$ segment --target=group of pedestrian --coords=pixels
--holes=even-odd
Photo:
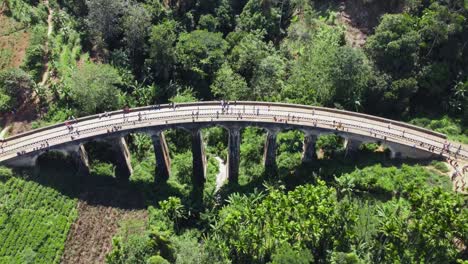
[[[98,115],[99,119],[103,118],[104,117],[109,118],[112,116],[106,111],[103,113],[101,113]]]
[[[109,129],[108,127],[107,132],[108,133],[116,132],[122,129],[122,126],[113,126]]]
[[[37,147],[33,148],[33,151],[40,150],[46,148],[50,147],[49,146],[49,144],[47,140],[43,143],[41,143],[41,145]]]

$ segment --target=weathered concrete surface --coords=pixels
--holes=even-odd
[[[76,165],[78,171],[76,172],[80,175],[84,176],[88,176],[90,173],[90,167],[89,158],[87,153],[83,144],[80,144],[77,150],[75,151],[69,152],[69,154],[73,161]]]
[[[345,155],[347,157],[355,157],[356,154],[360,151],[360,147],[364,142],[358,139],[349,137],[345,139],[345,146],[346,150]]]
[[[316,151],[316,147],[317,135],[316,135],[312,133],[307,133],[307,131],[304,135],[303,149],[302,158],[302,162],[307,163],[308,163],[312,162],[317,159]]]
[[[236,127],[231,127],[228,131],[229,135],[228,140],[228,152],[227,171],[228,179],[229,183],[238,183],[239,172],[240,154],[240,146],[241,142],[240,133],[240,129]]]
[[[171,167],[171,162],[168,147],[163,132],[157,132],[151,136],[153,144],[155,157],[156,161],[155,178],[156,183],[166,182],[169,178],[171,173],[170,169]]]
[[[133,169],[131,163],[131,157],[126,141],[124,137],[117,138],[111,138],[107,140],[111,146],[114,153],[114,164],[116,167],[116,171],[115,173],[117,178],[123,180],[128,180],[133,172]]]
[[[277,170],[276,158],[277,142],[276,143],[277,137],[277,132],[279,131],[273,130],[267,130],[267,135],[265,143],[264,152],[264,160],[265,172],[270,173],[275,173]]]
[[[203,141],[201,131],[197,129],[198,130],[192,130],[192,146],[193,168],[192,181],[195,187],[202,187],[206,180],[206,168],[207,164]]]

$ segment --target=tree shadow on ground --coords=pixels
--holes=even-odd
[[[158,201],[164,200],[171,196],[181,196],[180,191],[166,183],[142,182],[141,181],[135,182],[116,178],[112,175],[100,174],[93,172],[89,175],[83,175],[78,173],[78,169],[71,159],[57,153],[49,153],[38,158],[38,167],[31,169],[15,169],[15,174],[27,180],[34,181],[44,186],[50,187],[71,198],[81,200],[91,205],[99,205],[131,210],[146,209],[148,204],[157,204]]]
[[[256,190],[266,190],[266,186],[276,186],[283,185],[287,190],[291,190],[300,185],[307,184],[315,184],[318,180],[322,180],[334,186],[335,178],[347,173],[351,173],[357,169],[362,169],[366,167],[379,164],[383,167],[394,167],[401,168],[403,164],[412,165],[426,165],[430,163],[430,160],[424,161],[405,159],[391,159],[388,153],[373,153],[365,151],[360,151],[351,157],[345,157],[342,155],[337,155],[329,159],[317,159],[308,163],[303,163],[293,171],[279,175],[277,172],[269,171],[265,171],[262,176],[254,179],[247,184],[241,185],[234,183],[229,183],[223,186],[217,194],[219,203],[223,204],[230,194],[234,193],[247,194],[254,192]],[[387,198],[381,197],[385,200]]]

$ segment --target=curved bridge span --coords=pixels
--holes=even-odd
[[[219,102],[206,102],[158,105],[131,109],[127,111],[117,111],[85,117],[16,135],[5,139],[0,150],[0,164],[15,166],[34,166],[38,156],[50,150],[61,151],[76,157],[87,166],[87,157],[82,144],[94,140],[104,140],[113,142],[112,146],[123,151],[121,161],[127,165],[127,174],[131,174],[128,151],[123,136],[132,133],[147,133],[152,135],[159,175],[163,178],[168,178],[170,161],[167,154],[167,148],[162,131],[172,128],[180,128],[191,131],[193,136],[192,145],[194,152],[194,167],[204,168],[203,146],[200,132],[201,128],[218,125],[226,128],[229,132],[228,173],[230,180],[236,180],[238,172],[240,136],[240,129],[249,126],[256,126],[266,129],[268,133],[265,149],[265,166],[274,166],[276,139],[276,134],[282,130],[293,129],[302,130],[305,134],[303,158],[308,159],[313,158],[315,139],[321,134],[334,133],[346,138],[348,151],[352,151],[362,143],[371,142],[381,142],[390,149],[392,157],[422,159],[437,158],[452,158],[468,160],[468,151],[458,144],[447,141],[445,135],[404,123],[369,115],[327,108],[290,104],[238,101],[223,105]],[[201,181],[204,176],[204,169],[198,169],[194,177]]]

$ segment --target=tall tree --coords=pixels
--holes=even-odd
[[[181,76],[184,81],[190,83],[196,82],[194,86],[199,95],[205,98],[210,96],[209,88],[209,84],[213,78],[216,71],[220,68],[224,61],[225,55],[227,48],[227,43],[222,37],[222,33],[214,33],[203,30],[196,30],[189,33],[182,33],[179,37],[176,47],[177,60],[182,69]]]
[[[378,67],[392,75],[395,78],[399,78],[412,76],[419,60],[419,53],[421,37],[416,28],[417,22],[410,14],[389,14],[383,16],[382,21],[376,29],[375,34],[369,37],[365,48],[372,59],[374,59]]]
[[[107,110],[114,110],[121,106],[119,86],[123,82],[116,69],[109,65],[105,64],[97,64],[89,62],[78,67],[66,81],[66,83],[69,88],[69,95],[79,115],[88,115],[106,111]]]
[[[151,24],[151,17],[148,11],[140,4],[132,4],[128,8],[124,17],[122,26],[124,34],[124,40],[134,67],[141,64],[139,63],[141,59],[142,53],[145,49],[145,41],[148,34],[148,30]]]
[[[124,0],[87,0],[86,5],[88,9],[88,13],[86,20],[87,25],[92,37],[94,44],[100,48],[111,46],[121,32],[120,21],[121,23],[121,18],[124,13],[125,4]]]
[[[178,23],[173,20],[166,20],[152,27],[149,39],[149,57],[145,63],[148,70],[147,78],[154,81],[162,82],[166,82],[171,79],[176,61],[175,47],[177,39],[177,31]]]
[[[223,99],[228,100],[253,100],[252,93],[251,93],[244,78],[237,73],[232,70],[228,63],[224,63],[222,67],[217,71],[214,82],[211,86],[211,90],[214,95]]]

